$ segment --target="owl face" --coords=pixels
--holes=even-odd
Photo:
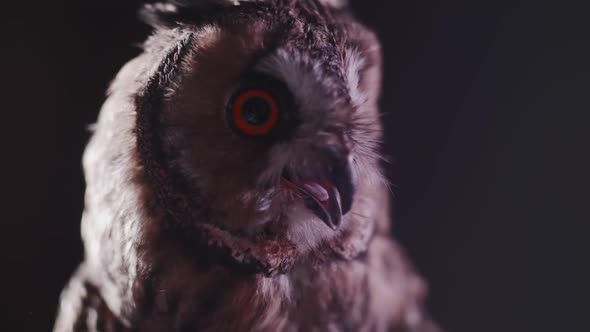
[[[160,79],[156,84],[157,106],[152,122],[155,140],[159,142],[162,167],[172,174],[171,185],[187,199],[182,209],[206,211],[208,222],[221,228],[252,235],[265,232],[284,232],[291,240],[313,246],[345,228],[360,203],[359,192],[365,192],[381,181],[377,152],[380,130],[376,101],[379,93],[379,48],[374,36],[350,18],[346,12],[312,0],[292,2],[291,7],[271,2],[242,3],[238,6],[215,6],[206,10],[206,20],[191,11],[181,15],[175,8],[174,30],[182,35],[181,42],[175,42],[159,64]],[[169,30],[158,20],[159,35]],[[161,47],[154,42],[147,42],[147,49]]]

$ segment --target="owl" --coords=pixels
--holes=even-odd
[[[423,307],[426,288],[391,235],[388,185],[381,173],[379,148],[382,132],[378,108],[381,68],[380,46],[375,34],[355,20],[344,0],[178,0],[144,6],[141,17],[155,29],[144,45],[144,52],[124,66],[114,81],[82,160],[87,184],[81,228],[86,257],[62,293],[54,331],[367,331],[440,332]]]

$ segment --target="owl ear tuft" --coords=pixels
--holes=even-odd
[[[143,21],[157,29],[164,28],[172,28],[176,26],[181,22],[196,18],[195,13],[206,14],[209,10],[213,10],[231,6],[237,6],[241,4],[258,2],[259,3],[270,2],[273,0],[169,0],[165,2],[149,4],[146,4],[140,12],[140,16]],[[348,5],[348,0],[318,0],[323,6],[336,9],[345,9]]]
[[[155,3],[143,5],[145,6],[139,10],[139,15],[142,21],[151,26],[157,29],[170,28],[177,24],[176,23],[179,13],[179,8],[174,5],[167,3]]]
[[[169,2],[179,6],[186,7],[204,7],[214,5],[238,5],[245,2],[268,2],[271,0],[170,0]],[[347,6],[348,2],[347,0],[318,0],[322,5],[338,9],[343,8]]]
[[[268,0],[170,0],[169,2],[180,7],[189,8],[200,8],[214,6],[227,6],[238,5],[244,2],[265,2]]]
[[[337,9],[341,9],[347,7],[348,5],[348,0],[319,0],[320,3],[324,6],[333,8]]]
[[[205,13],[207,10],[221,7],[236,6],[241,3],[252,2],[265,2],[270,0],[170,0],[166,2],[147,4],[140,10],[140,16],[143,21],[155,28],[172,28],[178,25],[178,23],[183,21],[189,16],[194,17],[195,12]]]

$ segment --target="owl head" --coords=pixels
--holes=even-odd
[[[218,247],[238,263],[251,264],[269,274],[283,271],[305,257],[318,261],[337,256],[343,257],[357,255],[364,250],[378,219],[386,219],[387,197],[379,167],[379,144],[381,132],[377,102],[380,86],[380,47],[374,34],[354,20],[344,2],[335,0],[269,0],[265,1],[177,0],[145,7],[142,17],[156,29],[153,36],[146,42],[142,65],[150,78],[133,95],[136,108],[135,134],[140,165],[158,206],[167,213],[166,222],[179,226],[180,232],[198,238],[209,247]]]

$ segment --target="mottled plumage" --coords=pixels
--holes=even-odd
[[[381,131],[377,104],[380,86],[380,46],[374,34],[355,21],[342,0],[270,0],[266,1],[178,0],[166,4],[148,5],[142,15],[156,30],[145,44],[145,52],[122,68],[112,86],[83,159],[88,189],[82,227],[86,258],[63,293],[55,331],[391,331],[430,332],[439,331],[421,308],[426,286],[414,272],[391,236],[387,186],[380,172],[378,151]],[[237,131],[232,119],[231,97],[244,86],[251,91],[254,84],[274,93],[281,111],[277,126],[268,136],[248,137]],[[259,112],[246,125],[258,125]]]

